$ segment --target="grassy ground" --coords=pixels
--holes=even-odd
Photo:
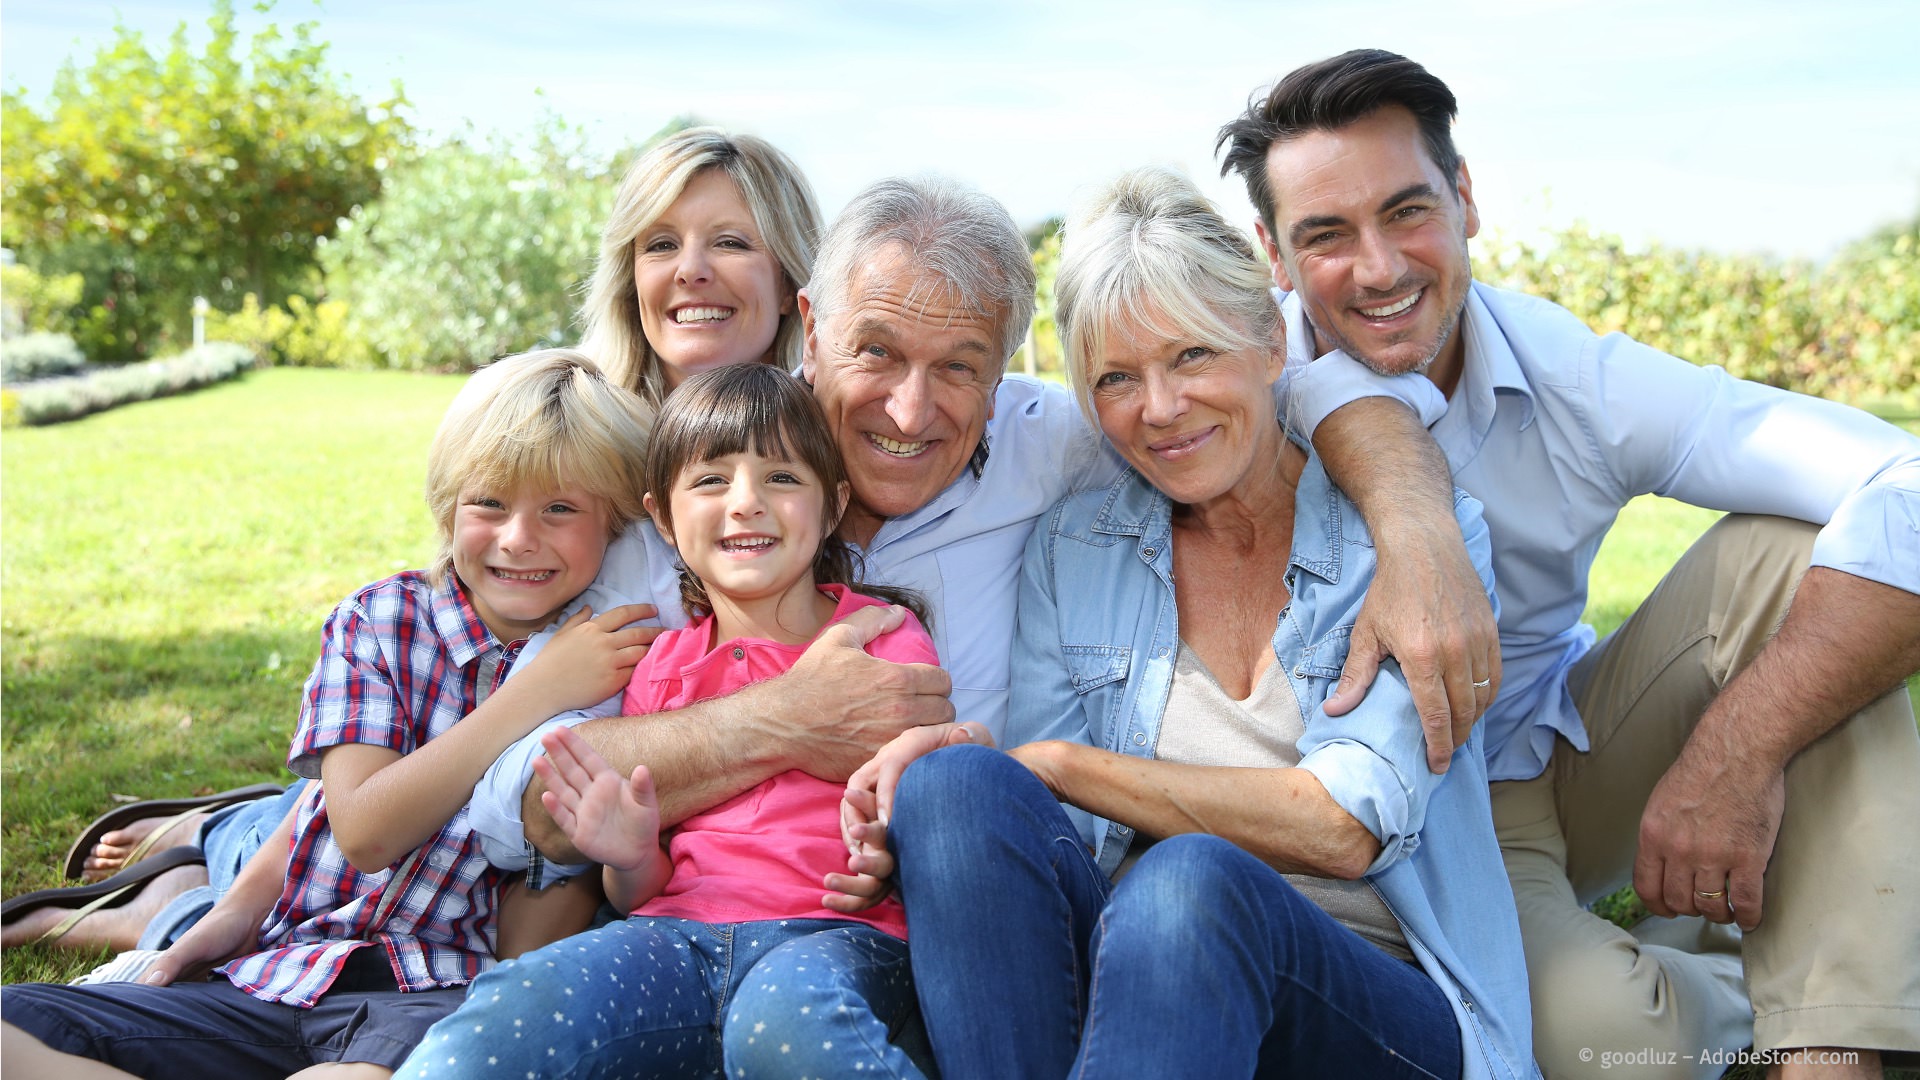
[[[334,602],[359,584],[427,561],[433,532],[420,498],[426,443],[459,378],[279,369],[189,395],[119,409],[67,425],[7,431],[0,460],[0,516],[6,531],[0,554],[0,691],[3,695],[0,887],[7,896],[56,883],[57,863],[77,831],[118,797],[166,797],[285,777],[281,765],[304,679],[317,654],[319,624]],[[1596,566],[1589,616],[1604,634],[1625,617],[1715,514],[1662,500],[1642,499],[1625,509]],[[26,947],[2,957],[5,982],[65,976],[85,963]]]

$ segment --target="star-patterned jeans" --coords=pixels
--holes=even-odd
[[[718,924],[671,918],[635,917],[607,924],[501,964],[475,980],[463,1007],[434,1026],[395,1076],[404,1080],[433,1078],[716,1077],[725,1077],[840,1078],[854,1076],[921,1078],[924,1073],[891,1037],[918,1026],[906,943],[861,923],[804,919]]]

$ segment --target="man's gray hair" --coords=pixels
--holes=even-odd
[[[1024,340],[1034,312],[1036,279],[1026,241],[999,201],[951,180],[934,177],[885,179],[868,187],[852,199],[826,232],[817,254],[808,293],[816,321],[846,308],[855,276],[882,250],[898,245],[922,280],[915,282],[908,304],[950,298],[958,307],[1001,320],[1000,355],[1002,366]],[[950,295],[941,299],[926,294],[943,284]]]

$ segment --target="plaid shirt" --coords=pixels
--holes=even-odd
[[[322,785],[314,784],[296,810],[287,884],[260,932],[264,949],[219,969],[240,989],[263,1000],[310,1008],[337,978],[350,952],[371,942],[384,947],[400,988],[408,992],[466,984],[492,963],[493,928],[500,872],[488,866],[463,808],[436,835],[393,867],[373,875],[360,874],[350,866],[333,836]],[[318,777],[321,752],[343,742],[384,746],[404,755],[463,719],[502,681],[519,649],[496,642],[452,578],[439,589],[421,572],[406,572],[362,588],[335,609],[324,628],[322,653],[308,684],[288,766],[301,776]]]

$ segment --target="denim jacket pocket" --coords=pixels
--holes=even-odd
[[[1306,646],[1295,663],[1293,670],[1294,677],[1299,679],[1318,678],[1337,680],[1342,672],[1348,652],[1352,630],[1352,625],[1343,625],[1335,628],[1319,639]]]
[[[1126,679],[1130,669],[1131,648],[1125,646],[1061,644],[1062,657],[1071,685],[1076,693],[1084,695],[1108,684]]]

